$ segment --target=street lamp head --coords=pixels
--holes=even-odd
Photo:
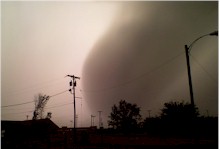
[[[209,34],[211,36],[218,36],[218,31],[215,31]]]

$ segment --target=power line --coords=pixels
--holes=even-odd
[[[18,106],[26,104],[33,103],[35,101],[28,101],[30,102],[25,102],[21,103],[8,105],[4,106],[1,106],[1,108],[11,107],[14,106]]]
[[[126,85],[131,83],[146,76],[151,74],[159,70],[170,63],[183,54],[184,54],[184,52],[180,52],[180,53],[173,57],[161,64],[155,67],[151,70],[140,75],[134,78],[120,84],[114,86],[108,87],[102,89],[96,90],[83,90],[81,91],[88,92],[101,92],[110,90]]]
[[[195,57],[191,55],[192,58],[202,69],[210,78],[212,81],[217,82],[217,80],[207,71],[206,70],[202,65]]]
[[[51,98],[57,96],[66,92],[70,90],[66,90],[64,91],[63,91],[59,93],[49,96]]]
[[[29,102],[17,103],[19,104],[14,104],[3,106],[1,106],[1,108],[5,108],[10,107],[23,105],[28,104],[35,102],[36,101],[27,101]],[[65,90],[65,91],[60,92],[56,94],[49,96],[51,98],[59,95],[64,93],[68,91],[69,90]]]
[[[68,105],[73,104],[72,102],[70,103],[68,103],[60,105],[49,107],[45,107],[45,109],[50,109],[60,107]]]
[[[10,89],[10,95],[21,94],[22,94],[29,91],[29,90],[33,90],[45,88],[49,88],[47,87],[52,85],[50,85],[52,81],[54,83],[52,84],[57,84],[58,80],[60,82],[61,79],[52,79],[52,80],[41,82],[43,83],[39,83],[32,85],[31,85],[28,87],[20,88],[22,89],[11,91]]]
[[[17,114],[22,114],[32,112],[34,112],[34,110],[30,110],[28,111],[21,112],[11,113],[2,113],[2,115],[7,115],[14,114],[12,115]],[[72,101],[71,103],[61,104],[63,105],[58,105],[50,107],[45,107],[45,109],[50,109],[64,106],[72,104]]]

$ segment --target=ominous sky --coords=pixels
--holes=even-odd
[[[218,2],[197,2],[180,2],[176,1],[170,2],[150,2],[146,1],[138,2],[76,2],[71,1],[67,2],[1,2],[1,29],[2,39],[1,54],[2,58],[1,65],[1,106],[28,103],[20,105],[1,108],[1,118],[7,120],[23,120],[32,118],[34,107],[34,99],[38,92],[52,96],[45,107],[45,114],[52,111],[52,120],[60,126],[72,126],[73,114],[73,96],[68,92],[60,93],[69,89],[70,78],[64,78],[68,73],[81,77],[77,82],[76,92],[77,100],[77,126],[90,126],[90,115],[96,115],[95,124],[98,125],[98,111],[102,110],[102,120],[105,127],[113,104],[117,104],[122,98],[141,107],[141,113],[144,119],[151,109],[151,116],[160,115],[160,110],[165,102],[174,101],[181,101],[190,102],[187,71],[184,45],[192,43],[195,39],[205,34],[218,30]],[[190,53],[193,87],[195,102],[199,109],[201,115],[218,116],[218,36],[206,36],[195,43]]]

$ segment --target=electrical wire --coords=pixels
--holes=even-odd
[[[38,83],[30,86],[28,87],[22,88],[18,90],[10,91],[10,95],[14,96],[13,95],[21,94],[31,91],[29,90],[33,90],[47,88],[52,85],[51,84],[51,83],[53,84],[57,84],[59,80],[59,83],[61,79],[52,79],[52,80],[41,82],[43,83]]]
[[[26,104],[33,103],[35,101],[28,101],[30,102],[25,102],[21,103],[8,105],[4,106],[1,106],[1,108],[11,107],[14,106],[18,106]]]
[[[66,90],[64,91],[63,91],[59,93],[49,96],[51,98],[55,96],[57,96],[66,92],[70,90]]]
[[[93,92],[101,92],[111,90],[119,87],[124,86],[133,82],[144,77],[146,77],[146,76],[151,74],[159,70],[173,61],[177,58],[184,54],[184,52],[182,52],[173,57],[161,64],[157,66],[151,70],[136,77],[120,84],[113,86],[100,89],[96,90],[81,90],[81,91],[90,93]]]
[[[192,58],[202,69],[210,78],[212,81],[216,83],[217,82],[219,82],[205,69],[202,65],[195,57],[191,55]]]
[[[31,110],[22,112],[10,113],[5,113],[1,115],[9,115],[14,114],[12,115],[17,114],[22,114],[27,113],[34,112],[34,110]],[[72,101],[71,103],[61,104],[63,105],[58,105],[50,107],[45,107],[45,109],[50,109],[64,106],[68,105],[73,104]]]
[[[68,105],[73,104],[73,102],[69,103],[63,104],[62,105],[58,105],[50,107],[45,107],[45,109],[50,109],[60,107]]]
[[[36,101],[29,101],[27,102],[20,103],[16,104],[13,104],[9,105],[1,106],[1,108],[5,108],[10,107],[23,105],[28,104],[35,102]],[[65,90],[65,91],[60,92],[53,95],[49,96],[51,98],[59,95],[64,93],[68,91],[69,90]]]

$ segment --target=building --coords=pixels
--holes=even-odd
[[[50,147],[50,136],[57,133],[57,130],[60,128],[49,119],[39,119],[41,120],[37,120],[17,121],[8,121],[2,120],[1,123],[1,130],[2,148],[8,149],[13,148],[13,149],[20,148],[46,148]]]

